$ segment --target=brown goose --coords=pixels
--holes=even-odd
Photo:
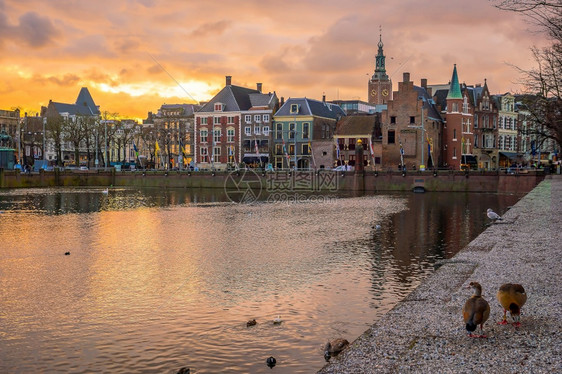
[[[474,295],[467,300],[463,308],[463,315],[469,337],[486,338],[486,335],[483,334],[483,325],[488,319],[490,312],[490,308],[488,302],[481,297],[482,287],[478,282],[471,282],[468,287],[474,289]],[[473,334],[476,329],[477,325],[480,325],[481,335]]]
[[[327,342],[324,348],[324,356],[327,362],[330,358],[331,357],[336,356],[344,349],[349,345],[349,343],[346,339],[340,338]]]
[[[521,308],[525,303],[528,298],[522,285],[507,283],[500,287],[497,293],[497,298],[504,310],[503,320],[498,323],[503,325],[507,324],[506,315],[507,310],[509,310],[515,327],[520,327],[520,316]]]

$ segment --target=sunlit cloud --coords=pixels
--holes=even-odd
[[[286,1],[281,4],[274,0],[220,1],[144,0],[117,2],[106,0],[87,2],[64,0],[49,2],[34,0],[8,2],[0,0],[0,71],[3,83],[0,87],[0,109],[15,107],[38,108],[50,101],[73,102],[81,87],[86,86],[101,109],[141,118],[164,103],[208,100],[224,86],[224,75],[231,75],[233,84],[254,88],[256,82],[262,82],[266,91],[276,92],[278,96],[320,98],[325,93],[329,99],[367,99],[367,82],[373,71],[381,25],[388,72],[396,88],[406,70],[418,85],[421,78],[427,78],[429,83],[446,83],[451,75],[453,64],[457,64],[460,80],[469,84],[483,83],[486,78],[492,93],[515,92],[519,90],[517,71],[510,64],[526,69],[534,65],[529,47],[545,45],[545,37],[528,30],[528,26],[518,14],[499,11],[492,6],[494,1],[435,0],[430,2],[399,0],[388,2],[360,0],[345,5],[336,0]]]

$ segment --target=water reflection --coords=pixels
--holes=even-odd
[[[432,272],[434,261],[452,256],[485,228],[487,207],[502,213],[517,201],[517,196],[486,194],[407,194],[344,198],[324,203],[236,205],[228,203],[223,195],[201,190],[144,190],[112,189],[106,196],[96,189],[0,190],[0,287],[2,294],[0,301],[0,371],[125,372],[175,372],[179,367],[190,366],[198,373],[235,372],[270,372],[264,360],[271,355],[277,358],[277,373],[307,373],[323,367],[322,345],[330,339],[342,337],[352,341]],[[279,314],[285,322],[275,326],[271,320]],[[248,329],[245,321],[255,318],[259,324]]]

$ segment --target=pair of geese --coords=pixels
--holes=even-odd
[[[466,329],[470,337],[483,338],[487,337],[483,332],[483,325],[488,319],[490,312],[490,307],[488,303],[482,296],[482,286],[477,282],[470,282],[469,287],[474,289],[474,294],[466,302],[463,308],[463,315],[466,325]],[[504,311],[503,320],[498,323],[504,325],[508,323],[506,317],[507,310],[509,310],[515,327],[520,327],[520,317],[521,309],[527,300],[527,296],[522,285],[518,284],[506,283],[501,286],[498,291],[496,296]],[[478,324],[480,326],[481,334],[473,334]]]

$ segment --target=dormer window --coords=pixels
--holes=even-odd
[[[299,110],[299,105],[297,104],[291,104],[290,111],[291,114],[297,114]]]
[[[215,103],[214,106],[214,111],[217,112],[222,112],[224,108],[224,104],[222,103]]]

